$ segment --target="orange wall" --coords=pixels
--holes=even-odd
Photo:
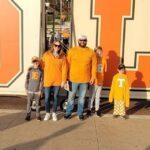
[[[19,40],[20,36],[19,29],[20,22],[19,21],[19,13],[11,3],[7,0],[1,0],[0,3],[0,75],[0,84],[2,84],[4,85],[11,81],[14,77],[19,72],[20,68],[20,44]]]
[[[104,50],[105,55],[108,56],[108,72],[106,73],[105,80],[105,86],[110,86],[112,78],[112,76],[116,73],[116,69],[121,59],[121,46],[122,36],[121,36],[123,33],[122,28],[123,24],[122,19],[125,16],[129,18],[132,13],[132,9],[133,5],[132,0],[112,0],[114,1],[106,0],[96,0],[95,3],[95,14],[101,16],[101,19],[100,42]],[[136,71],[130,71],[127,66],[127,73],[130,82],[131,88],[141,88],[145,89],[146,88],[150,88],[150,79],[149,75],[150,75],[148,71],[147,64],[150,64],[150,54],[149,52],[149,56],[140,56],[138,64],[138,70]],[[129,58],[130,60],[130,55]]]

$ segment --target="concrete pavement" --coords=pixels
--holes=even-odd
[[[132,119],[125,120],[121,118],[115,119],[112,118],[112,115],[105,115],[101,118],[97,118],[95,115],[83,121],[79,121],[75,114],[72,119],[64,121],[62,111],[59,115],[59,119],[56,123],[51,120],[46,122],[42,121],[40,122],[34,119],[35,117],[33,113],[33,119],[29,122],[24,121],[25,110],[10,110],[12,109],[7,110],[1,109],[0,112],[0,150],[150,150],[150,116],[135,116],[133,115],[129,117]],[[44,112],[41,113],[44,115]]]

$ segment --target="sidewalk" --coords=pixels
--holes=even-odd
[[[24,121],[24,117],[25,111],[19,110],[12,110],[4,111],[0,110],[0,150],[150,150],[150,144],[149,140],[150,136],[150,119],[145,119],[141,118],[139,119],[131,119],[125,120],[121,118],[113,119],[111,115],[107,115],[101,118],[97,118],[96,116],[92,116],[84,121],[79,121],[76,116],[69,120],[64,120],[62,112],[59,115],[59,119],[56,123],[51,120],[47,122],[41,121],[41,122],[34,120],[34,114],[32,119],[29,123]]]
[[[108,103],[104,100],[102,103],[104,115],[102,118],[98,118],[95,116],[90,117],[83,121],[79,121],[76,116],[76,113],[73,114],[73,118],[69,120],[64,120],[63,116],[63,112],[59,112],[59,119],[56,123],[51,120],[47,122],[42,121],[40,122],[35,120],[35,113],[33,113],[31,122],[24,121],[25,114],[26,102],[25,98],[15,97],[0,97],[0,150],[150,150],[150,141],[149,143],[150,135],[150,118],[149,114],[150,108],[145,102],[143,103],[147,105],[140,105],[144,107],[137,107],[138,109],[130,109],[138,106],[136,101],[132,102],[133,106],[129,109],[135,112],[130,114],[130,119],[126,120],[121,118],[115,119],[112,118],[112,107],[108,107]],[[42,111],[42,119],[44,116],[45,111]]]

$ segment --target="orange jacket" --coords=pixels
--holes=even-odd
[[[104,72],[108,71],[107,70],[107,62],[105,58],[102,58],[97,56],[97,74],[96,78],[95,85],[102,85],[103,84],[104,76]]]
[[[89,79],[96,79],[96,65],[97,63],[96,56],[93,50],[87,47],[85,48],[77,47],[73,47],[75,48],[71,48],[68,52],[67,58],[69,67],[69,72],[68,77],[70,81],[78,83],[87,83],[91,80]]]
[[[67,76],[67,61],[65,55],[60,58],[54,57],[52,53],[49,51],[48,51],[44,53],[42,59],[42,64],[44,71],[44,87],[55,86],[60,86],[62,82],[66,82]]]

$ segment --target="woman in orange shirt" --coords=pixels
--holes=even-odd
[[[54,91],[54,97],[53,110],[52,117],[53,121],[57,121],[57,116],[56,111],[57,113],[58,94],[60,89],[60,87],[64,87],[65,81],[66,83],[67,73],[67,64],[66,57],[62,49],[62,46],[60,41],[54,41],[52,48],[43,54],[42,61],[42,63],[44,71],[44,86],[45,100],[45,104],[46,114],[44,120],[45,121],[46,121],[50,119],[50,94],[52,87]]]

